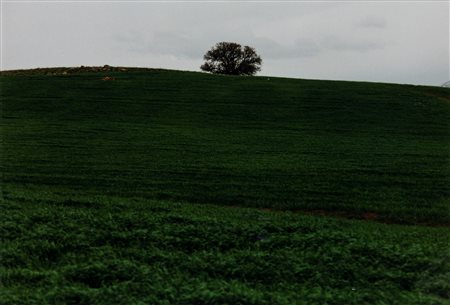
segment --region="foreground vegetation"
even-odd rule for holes
[[[159,70],[101,67],[72,69],[64,68],[9,72],[1,74],[2,120],[0,244],[0,304],[347,304],[450,304],[450,251],[450,106],[449,89],[401,85],[283,79],[279,78],[214,76],[206,74]],[[321,217],[315,214],[335,215],[343,218]],[[344,218],[363,218],[377,221],[348,220]]]
[[[273,212],[254,209],[234,208],[145,200],[137,198],[92,197],[86,196],[72,197],[64,193],[54,194],[44,190],[30,190],[8,189],[4,195],[0,225],[3,242],[1,249],[2,265],[2,287],[1,304],[240,304],[435,304],[448,304],[450,268],[449,233],[446,228],[435,228],[389,225],[368,222],[308,216],[287,212]]]

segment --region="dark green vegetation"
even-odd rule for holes
[[[41,75],[1,76],[3,110],[2,125],[3,151],[1,161],[4,184],[24,186],[29,185],[71,190],[85,194],[106,194],[170,200],[292,210],[316,210],[337,211],[357,215],[367,212],[376,213],[380,219],[406,223],[450,223],[450,140],[450,105],[448,89],[367,83],[300,80],[278,78],[214,76],[205,74],[158,70],[129,70],[125,72],[98,72],[63,75]],[[106,74],[116,80],[101,81]]]
[[[22,190],[9,188],[5,194],[0,225],[3,242],[1,249],[3,286],[0,304],[196,304],[251,304],[284,305],[305,304],[448,304],[450,288],[450,262],[448,230],[444,228],[412,227],[307,216],[286,212],[275,213],[256,209],[234,208],[108,197],[70,196],[66,194],[51,194],[43,190]]]
[[[0,77],[2,105],[1,153],[2,189],[0,217],[1,304],[417,304],[449,304],[450,252],[450,106],[449,89],[385,84],[221,76],[175,71],[108,68],[102,69],[59,69],[3,73]],[[285,210],[336,215],[415,225],[410,226],[302,215]]]

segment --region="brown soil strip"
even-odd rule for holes
[[[324,217],[332,217],[342,219],[346,219],[375,222],[386,224],[404,225],[413,226],[435,227],[446,228],[450,228],[450,223],[443,223],[419,222],[407,222],[397,221],[393,219],[387,217],[374,212],[362,212],[362,213],[343,211],[332,211],[320,209],[314,210],[279,210],[268,208],[259,208],[259,210],[272,213],[276,213],[289,212],[296,213],[304,215]],[[249,207],[237,206],[227,206],[233,208],[247,208]]]

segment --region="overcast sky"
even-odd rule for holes
[[[262,75],[302,78],[354,80],[439,85],[449,80],[449,1],[356,1],[250,2],[168,2],[58,1],[50,2],[9,0],[2,3],[2,69],[91,65],[104,65],[137,66],[199,71],[203,54],[218,41],[231,41],[255,47],[263,60]]]

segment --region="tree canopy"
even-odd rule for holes
[[[232,42],[219,42],[208,51],[204,56],[205,63],[200,68],[204,71],[218,74],[241,75],[252,75],[261,70],[262,59],[256,52],[254,48],[247,46],[242,47],[240,44]]]

